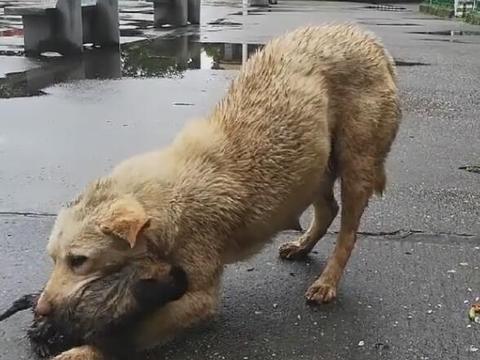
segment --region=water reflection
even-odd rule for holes
[[[121,65],[119,53],[113,51],[99,50],[94,51],[83,57],[72,58],[67,61],[63,58],[56,58],[45,61],[42,67],[30,69],[26,71],[7,74],[5,78],[0,78],[0,98],[8,98],[32,96],[45,95],[43,89],[54,84],[83,79],[109,79],[121,77]]]
[[[136,42],[123,47],[121,51],[122,65],[122,75],[128,77],[167,77],[180,76],[185,70],[190,69],[200,68],[200,44],[194,42],[190,36],[181,36],[174,38],[161,38]]]
[[[56,58],[52,59],[44,58],[41,67],[21,72],[7,74],[5,78],[0,78],[0,98],[7,98],[44,95],[44,89],[55,84],[84,79],[117,79],[122,77],[143,78],[180,77],[187,70],[212,69],[216,70],[229,69],[239,69],[242,63],[262,45],[254,44],[212,43],[200,43],[196,35],[186,35],[169,38],[161,38],[140,41],[122,45],[120,52],[104,49],[90,49],[81,56],[74,58]]]

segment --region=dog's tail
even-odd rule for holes
[[[387,180],[385,170],[383,165],[376,169],[375,177],[374,190],[377,195],[381,197],[385,191],[386,185]]]

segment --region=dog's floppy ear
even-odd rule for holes
[[[188,280],[187,275],[181,267],[176,266],[172,266],[168,275],[157,278],[153,278],[143,279],[136,283],[133,289],[134,296],[138,304],[144,309],[148,309],[152,310],[162,306],[172,301],[178,300],[184,295],[188,288]]]
[[[127,241],[131,248],[134,247],[142,231],[150,225],[150,219],[147,215],[143,207],[137,200],[132,197],[125,197],[114,201],[108,208],[107,208],[99,221],[100,230],[104,233],[110,235],[114,235]]]

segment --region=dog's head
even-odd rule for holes
[[[54,262],[54,268],[37,304],[36,314],[47,319],[54,319],[57,324],[65,323],[76,324],[73,328],[76,337],[87,338],[92,334],[104,333],[121,328],[126,324],[136,321],[147,311],[151,311],[171,301],[179,299],[185,292],[187,287],[185,274],[183,270],[161,259],[152,260],[148,248],[148,230],[151,221],[140,202],[132,196],[115,193],[110,182],[106,180],[95,183],[79,198],[59,213],[48,243],[48,252]]]

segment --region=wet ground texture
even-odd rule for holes
[[[151,3],[121,0],[122,51],[118,52],[87,48],[83,56],[69,59],[47,54],[37,59],[24,59],[21,18],[4,16],[0,9],[0,245],[0,310],[5,308],[21,295],[39,290],[51,267],[44,248],[56,211],[90,180],[105,173],[124,157],[167,144],[188,119],[206,114],[222,95],[245,58],[272,37],[306,23],[318,24],[333,21],[354,21],[377,33],[397,61],[404,116],[402,127],[388,162],[389,186],[384,198],[373,200],[364,218],[358,245],[349,265],[335,303],[315,308],[306,305],[302,294],[321,271],[333,244],[337,222],[305,263],[282,262],[277,255],[278,246],[300,234],[284,232],[251,261],[226,267],[223,300],[217,318],[148,356],[152,359],[191,359],[434,360],[478,359],[480,355],[480,325],[469,321],[467,311],[480,295],[480,148],[479,27],[419,14],[415,4],[380,6],[364,3],[283,1],[269,8],[243,9],[238,1],[204,1],[201,26],[172,29],[153,29]],[[24,333],[31,316],[25,312],[0,324],[0,360],[31,359]],[[305,229],[311,216],[308,211],[301,222]],[[21,2],[0,0],[0,7]]]

